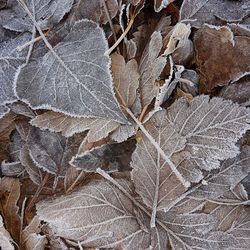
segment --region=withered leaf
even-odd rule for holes
[[[88,130],[87,137],[89,142],[93,142],[98,141],[108,136],[110,132],[116,129],[120,124],[111,120],[107,120],[99,118],[83,118],[71,117],[64,114],[51,111],[47,112],[37,116],[31,120],[31,124],[43,130],[46,129],[53,132],[62,132],[62,135],[66,137],[70,137],[77,133],[80,133]]]
[[[81,169],[87,172],[95,172],[98,167],[103,169],[109,172],[118,171],[123,171],[129,169],[129,164],[131,159],[131,155],[135,147],[133,140],[127,142],[110,144],[106,144],[102,146],[93,148],[90,150],[74,156],[70,162],[70,164],[78,169]]]
[[[219,85],[220,86],[226,85],[230,82],[234,82],[250,72],[250,55],[249,50],[250,38],[242,36],[233,36],[233,34],[229,28],[224,26],[221,27],[209,26],[206,25],[199,29],[196,33],[194,37],[194,45],[196,53],[196,63],[198,67],[200,74],[200,82],[206,90],[210,90]]]
[[[220,0],[184,0],[181,7],[180,12],[180,20],[191,19],[197,19],[193,22],[190,23],[195,26],[199,26],[205,23],[214,24],[217,22],[216,18],[220,19],[227,22],[238,22],[242,20],[246,16],[249,14],[249,5],[247,0],[240,1]]]
[[[0,249],[9,250],[14,250],[14,246],[11,242],[13,241],[9,233],[4,227],[2,216],[0,214]]]
[[[18,213],[19,208],[18,208],[17,204],[20,194],[20,184],[18,179],[14,178],[5,177],[1,179],[0,180],[0,212],[1,214],[4,218],[5,226],[8,231],[9,232],[16,243],[19,243],[20,237],[21,221],[19,216]]]
[[[165,66],[166,62],[166,57],[160,56],[159,55],[160,52],[162,48],[162,37],[160,32],[159,31],[155,31],[152,35],[149,43],[144,50],[142,56],[140,60],[139,68],[140,76],[139,83],[140,81],[141,95],[142,105],[143,107],[149,105],[153,99],[153,98],[157,96],[159,90],[159,86],[156,85],[155,82],[157,80]]]
[[[0,83],[1,81],[0,88],[0,103],[1,105],[15,101],[17,98],[14,92],[14,87],[15,75],[17,70],[19,66],[25,63],[27,53],[27,49],[20,51],[17,50],[17,46],[26,42],[31,38],[31,35],[27,33],[24,33],[12,39],[12,40],[0,43]]]
[[[103,0],[94,0],[90,1],[86,0],[77,0],[70,14],[70,21],[73,22],[83,19],[89,19],[93,21],[97,22],[101,24],[104,24],[108,22],[108,18],[105,12]],[[115,17],[118,11],[118,4],[117,0],[107,0],[109,1],[105,1],[107,6],[108,12],[111,18]]]
[[[118,95],[118,100],[120,95],[125,103],[122,105],[126,104],[126,107],[130,108],[134,103],[136,98],[136,92],[139,86],[139,79],[138,66],[136,60],[132,59],[126,63],[124,57],[118,54],[114,53],[111,57],[112,61],[112,72],[114,84],[116,90],[119,94]]]
[[[38,62],[31,62],[20,69],[17,79],[16,90],[18,97],[29,104],[33,109],[46,108],[55,111],[59,111],[71,116],[106,118],[126,123],[126,119],[120,110],[112,88],[112,80],[109,68],[110,60],[104,53],[107,48],[107,42],[101,28],[95,23],[91,21],[83,20],[76,23],[70,33],[64,38],[63,42],[58,44]]]
[[[65,0],[62,2],[58,0],[34,0],[30,1],[24,0],[24,1],[28,8],[34,16],[39,25],[43,29],[47,29],[52,27],[60,21],[66,13],[70,11],[74,0]],[[15,31],[21,32],[28,31],[32,32],[33,24],[29,17],[19,4],[15,1],[11,0],[8,6],[12,11],[10,20],[4,24],[4,28],[6,28]]]
[[[207,171],[218,168],[221,160],[235,157],[239,152],[239,148],[235,144],[238,140],[249,128],[249,110],[222,98],[214,98],[210,99],[209,96],[201,95],[202,96],[195,97],[190,105],[184,97],[178,100],[169,108],[167,113],[170,123],[174,126],[175,130],[187,140],[185,150],[191,154],[191,158],[184,162],[184,165],[192,165],[193,169],[196,166]]]
[[[69,166],[69,162],[72,156],[76,154],[78,150],[80,144],[83,139],[81,136],[76,136],[69,138],[64,137],[59,134],[46,131],[42,131],[38,128],[32,127],[30,130],[27,140],[27,143],[30,155],[35,164],[40,168],[50,173],[54,174],[58,176],[64,176]]]
[[[133,208],[133,203],[118,189],[114,186],[104,181],[94,181],[81,188],[78,192],[49,201],[41,202],[37,204],[37,213],[40,219],[46,221],[53,230],[56,235],[69,239],[77,241],[81,241],[83,247],[104,248],[115,248],[119,247],[123,249],[147,249],[150,244],[150,234],[142,230],[135,216]],[[132,194],[131,185],[123,179],[119,182],[127,191]]]

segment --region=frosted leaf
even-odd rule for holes
[[[115,141],[119,143],[125,141],[130,137],[136,134],[137,130],[138,130],[138,126],[134,123],[131,124],[133,125],[121,125],[111,134],[111,138]]]
[[[147,206],[153,209],[162,210],[172,201],[176,199],[176,197],[185,191],[185,189],[179,180],[165,161],[160,155],[157,150],[147,138],[144,134],[140,133],[136,136],[140,138],[132,157],[131,167],[133,168],[131,176],[134,183],[136,192],[140,195]],[[185,145],[185,139],[177,133],[172,125],[168,122],[165,110],[156,113],[145,126],[148,131],[153,137],[168,157],[173,160],[174,154],[182,150]],[[181,154],[177,154],[180,158],[176,157],[175,162],[177,166],[182,159]],[[198,175],[195,171],[194,175]]]
[[[60,21],[66,13],[70,11],[71,8],[74,1],[72,0],[64,0],[63,2],[59,0],[24,0],[24,1],[28,8],[34,16],[40,27],[44,30],[52,27]],[[4,24],[4,28],[19,32],[23,32],[28,31],[32,32],[33,27],[33,23],[29,17],[26,13],[16,1],[12,1],[11,7],[12,9],[12,18],[8,22]]]
[[[214,98],[210,99],[209,96],[201,96],[203,95],[194,98],[190,106],[188,104],[187,100],[183,98],[176,101],[168,110],[168,118],[175,130],[187,140],[185,150],[191,153],[191,158],[182,164],[184,165],[190,165],[194,168],[195,166],[206,170],[217,169],[220,165],[220,161],[226,159],[235,157],[239,152],[239,148],[235,145],[238,140],[250,127],[248,123],[249,121],[249,110],[222,98]]]
[[[52,51],[48,52],[39,62],[32,62],[21,68],[17,78],[16,89],[17,94],[20,99],[26,102],[34,109],[44,108],[62,112],[70,116],[87,117],[93,117],[109,119],[126,123],[126,119],[121,112],[114,94],[112,86],[112,80],[109,68],[110,60],[104,53],[107,48],[107,42],[101,28],[95,23],[91,21],[83,20],[76,23],[70,33],[65,37],[63,41],[55,46]]]
[[[39,128],[32,127],[28,136],[27,140],[27,144],[29,149],[29,153],[32,159],[37,166],[50,173],[54,174],[58,176],[64,176],[69,166],[69,162],[72,156],[77,153],[79,145],[83,139],[81,136],[75,136],[71,138],[66,138],[58,134],[45,131],[41,131]]]
[[[150,234],[141,229],[134,214],[133,203],[118,189],[114,186],[104,181],[94,181],[81,188],[78,192],[49,201],[41,202],[37,204],[37,213],[40,219],[46,221],[53,230],[56,235],[69,239],[83,242],[82,247],[103,248],[115,248],[119,247],[123,249],[147,249],[150,244]],[[132,194],[131,187],[127,181],[121,180],[119,182],[128,192]]]
[[[198,19],[194,22],[190,22],[195,26],[199,26],[205,23],[213,24],[216,22],[216,18],[220,19],[227,22],[238,22],[242,20],[249,12],[249,2],[246,0],[241,1],[219,0],[184,0],[181,7],[180,12],[180,20],[191,19]]]
[[[150,42],[149,43],[144,50],[141,58],[140,61],[139,67],[140,77],[139,81],[140,81],[141,94],[142,104],[143,107],[149,105],[153,98],[157,96],[159,90],[159,86],[156,85],[155,82],[158,78],[163,70],[166,64],[166,57],[160,56],[159,55],[160,52],[162,48],[162,37],[160,32],[159,31],[155,31],[151,36]]]
[[[12,243],[13,241],[8,231],[5,229],[2,216],[0,214],[0,247],[1,249],[10,250],[14,250],[14,245]]]
[[[154,0],[154,9],[156,12],[160,12],[160,11],[168,6],[168,4],[169,4],[174,1],[176,0]]]
[[[128,142],[110,144],[106,144],[99,147],[96,147],[75,156],[74,156],[70,162],[70,164],[78,169],[83,170],[87,172],[96,172],[96,168],[103,168],[106,172],[123,171],[129,169],[129,164],[131,159],[131,155],[135,147],[133,141]]]
[[[119,125],[119,123],[110,120],[90,118],[82,118],[72,117],[59,113],[50,111],[37,116],[31,120],[31,124],[43,130],[47,129],[52,132],[62,132],[62,135],[66,137],[70,137],[77,133],[80,133],[89,130],[87,134],[88,141],[91,142],[98,141],[108,136],[109,133],[116,129]]]
[[[25,63],[27,52],[26,48],[20,52],[16,49],[18,45],[25,43],[31,38],[31,35],[27,33],[24,33],[7,42],[4,42],[0,43],[0,99],[0,104],[2,105],[8,103],[14,102],[17,98],[14,92],[14,87],[15,75],[17,70],[19,66]]]

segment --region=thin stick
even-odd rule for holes
[[[25,205],[26,205],[27,197],[25,197],[22,203],[21,212],[20,221],[21,219],[20,232],[20,236],[19,234],[20,240],[20,246],[22,246],[22,236],[24,221]]]
[[[72,190],[78,183],[78,182],[85,173],[83,169],[80,173],[69,188],[67,189],[65,193],[67,194],[68,193],[71,191],[72,191]]]
[[[127,34],[131,28],[133,24],[134,20],[134,17],[131,17],[131,18],[126,29],[125,30],[119,38],[112,47],[107,50],[107,51],[103,54],[108,55],[117,47]]]
[[[41,40],[42,38],[42,36],[39,36],[35,38],[24,44],[23,45],[17,46],[17,50],[20,51],[27,47],[28,46],[29,46],[34,43]]]
[[[117,42],[117,39],[115,30],[110,16],[109,11],[107,7],[106,0],[102,0],[105,12],[110,26],[111,30],[112,31],[115,42]],[[117,50],[120,55],[120,50],[118,46],[117,49]]]
[[[134,115],[128,108],[125,108],[126,111],[137,124],[141,130],[153,145],[155,147],[162,157],[168,164],[173,172],[180,181],[184,187],[188,188],[189,186],[190,188],[190,182],[185,180],[181,174],[177,169],[175,165],[170,159],[164,152],[157,142],[154,139],[148,132],[143,125]]]

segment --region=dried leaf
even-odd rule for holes
[[[63,42],[58,44],[38,62],[31,62],[20,69],[17,79],[16,88],[16,92],[20,99],[26,102],[33,108],[46,108],[55,111],[60,111],[71,116],[92,117],[110,119],[126,123],[125,119],[119,108],[113,92],[111,75],[109,69],[110,60],[104,53],[108,47],[102,29],[95,23],[87,20],[83,20],[76,23],[70,33],[64,38]]]
[[[0,43],[0,83],[1,81],[0,90],[0,104],[2,105],[13,102],[17,99],[13,89],[15,77],[16,72],[19,66],[25,63],[27,52],[26,48],[25,50],[19,51],[15,48],[19,45],[28,41],[31,37],[31,35],[27,33],[24,33],[11,40],[6,42]]]
[[[15,102],[10,105],[9,104],[9,109],[10,107],[11,111],[17,114],[23,115],[23,116],[31,118],[35,117],[35,113],[26,105],[23,103],[17,102]]]
[[[11,238],[10,234],[8,232],[4,227],[3,220],[0,214],[0,249],[7,250],[14,250],[14,247],[12,243],[11,245],[11,241],[14,241]]]
[[[72,117],[59,113],[50,111],[37,116],[31,120],[31,124],[42,129],[47,129],[53,132],[62,132],[62,135],[66,137],[70,137],[77,133],[80,133],[88,130],[87,137],[89,142],[95,142],[107,137],[109,133],[116,129],[119,125],[119,123],[110,120],[90,118],[82,118]]]
[[[249,12],[249,5],[247,0],[240,1],[220,0],[207,0],[209,1],[201,0],[184,0],[181,7],[180,12],[180,20],[191,19],[196,19],[195,22],[190,22],[195,26],[199,26],[205,23],[215,24],[217,18],[227,22],[238,22],[242,20]]]
[[[76,154],[78,150],[80,144],[83,139],[81,136],[75,136],[71,138],[66,138],[58,134],[45,131],[41,131],[39,128],[32,127],[28,136],[27,140],[27,144],[29,149],[29,153],[32,159],[37,166],[42,169],[50,173],[54,174],[58,176],[64,176],[69,166],[69,162],[72,156]]]
[[[140,249],[147,249],[150,244],[150,234],[141,229],[134,214],[133,207],[133,203],[118,189],[114,186],[103,181],[96,181],[84,186],[78,192],[49,201],[41,202],[37,204],[37,212],[40,219],[49,223],[56,235],[76,241],[80,240],[83,247],[104,248]],[[119,182],[128,192],[132,191],[129,183],[123,180]]]
[[[149,105],[153,99],[153,98],[157,96],[159,88],[160,87],[155,84],[155,82],[160,75],[166,63],[166,57],[160,56],[159,55],[160,52],[162,47],[162,37],[160,33],[156,31],[152,34],[151,39],[148,45],[145,49],[142,55],[139,66],[140,77],[139,81],[140,81],[142,104],[143,107]]]
[[[138,87],[139,87],[139,77],[138,68],[136,60],[132,59],[126,63],[123,56],[122,56],[118,54],[114,54],[111,56],[112,62],[112,72],[114,84],[116,91],[119,93],[118,98],[119,100],[119,95],[121,96],[123,100],[126,105],[126,107],[131,108],[135,101]]]
[[[154,9],[156,12],[160,12],[160,11],[168,6],[171,2],[176,1],[174,0],[154,0]]]
[[[45,235],[41,235],[39,234],[41,231],[40,225],[40,221],[36,215],[29,224],[22,232],[22,242],[25,247],[26,250],[39,250],[44,249],[46,244],[47,244],[47,240]]]
[[[120,171],[129,170],[129,164],[131,159],[131,155],[135,147],[133,141],[128,142],[110,144],[106,144],[99,147],[92,148],[91,150],[78,154],[71,159],[70,164],[78,169],[84,170],[86,172],[94,172],[95,174],[97,167],[102,168],[108,172]]]
[[[112,133],[110,137],[115,141],[119,143],[126,141],[129,138],[136,134],[136,133],[138,129],[138,125],[133,122],[132,121],[132,125],[121,125]]]
[[[70,15],[70,21],[73,22],[83,19],[89,19],[93,21],[97,22],[101,24],[104,24],[108,22],[108,18],[106,14],[104,9],[103,0],[94,0],[90,1],[86,0],[77,0],[74,7],[73,8]],[[108,11],[111,18],[115,17],[118,11],[118,4],[117,0],[107,0],[109,1],[105,1],[107,6]]]
[[[234,82],[250,72],[250,56],[249,49],[250,39],[249,37],[237,36],[233,37],[231,30],[227,27],[224,26],[220,27],[207,26],[207,24],[197,31],[194,37],[194,45],[196,53],[196,63],[198,66],[200,73],[200,83],[206,88],[204,89],[210,90],[219,85],[220,86],[226,85],[230,82]]]
[[[0,212],[1,214],[4,218],[6,228],[16,243],[19,243],[20,237],[20,233],[21,221],[19,216],[18,213],[19,208],[17,206],[17,202],[19,198],[20,194],[20,185],[19,180],[14,178],[5,177],[1,179],[0,180]]]
[[[66,0],[62,2],[58,0],[34,0],[30,1],[24,0],[24,1],[28,8],[33,14],[38,22],[40,27],[44,30],[52,27],[60,21],[66,13],[70,11],[74,0]],[[23,32],[28,31],[32,32],[33,24],[29,17],[26,13],[16,1],[11,1],[11,6],[12,14],[10,19],[6,24],[5,22],[4,28],[19,32]]]
[[[198,167],[207,171],[218,168],[221,160],[235,157],[239,153],[239,149],[235,144],[238,140],[249,128],[249,109],[243,108],[236,104],[234,104],[230,101],[219,98],[213,98],[211,99],[207,96],[199,96],[194,98],[190,106],[185,98],[177,100],[168,110],[168,119],[177,132],[187,140],[185,150],[191,153],[191,158],[184,162],[182,166],[192,166],[192,168]]]

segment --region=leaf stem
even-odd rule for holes
[[[134,20],[134,16],[132,16],[128,24],[128,25],[125,30],[115,43],[112,47],[111,47],[103,54],[108,55],[120,44],[120,43],[125,37],[131,28],[133,24]]]

